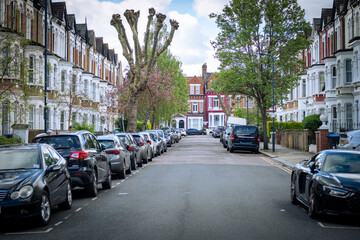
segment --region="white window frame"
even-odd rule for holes
[[[32,104],[31,106],[30,104],[29,109],[28,124],[30,125],[30,129],[34,129],[35,116],[34,112],[35,108]]]
[[[198,102],[193,102],[192,107],[192,112],[194,113],[198,113]]]

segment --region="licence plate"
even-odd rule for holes
[[[344,145],[345,141],[344,139],[341,139],[340,144],[343,145]]]
[[[245,145],[251,145],[253,143],[249,142],[244,142],[240,141],[240,144]]]

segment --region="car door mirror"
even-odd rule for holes
[[[311,172],[314,172],[315,170],[315,162],[313,161],[309,163],[309,168]]]
[[[55,164],[50,166],[47,168],[48,173],[49,172],[55,172],[60,170],[62,168],[58,165]]]
[[[103,152],[106,148],[106,146],[104,144],[100,144],[100,148]]]

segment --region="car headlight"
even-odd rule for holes
[[[349,195],[349,191],[347,191],[343,189],[327,186],[323,186],[323,192],[326,194],[333,196],[340,197],[345,197],[348,193]]]
[[[18,191],[16,191],[12,193],[10,197],[11,197],[11,199],[15,200],[19,198],[24,199],[25,199],[31,196],[33,192],[33,187],[29,185],[23,187]]]

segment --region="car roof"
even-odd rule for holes
[[[343,149],[329,149],[327,150],[323,150],[322,152],[327,154],[340,153],[347,153],[360,155],[360,151],[355,150]]]
[[[90,131],[84,130],[80,130],[82,131],[70,132],[57,132],[47,133],[43,133],[36,135],[35,139],[36,138],[43,137],[60,136],[78,135],[86,133],[91,133]]]
[[[118,138],[117,135],[111,134],[107,135],[102,135],[95,137],[99,140],[114,140],[114,138]]]
[[[28,144],[16,144],[2,145],[0,146],[0,150],[9,150],[24,149],[22,150],[29,149],[36,149],[45,144],[41,143],[30,143]],[[46,143],[45,145],[47,145]]]

